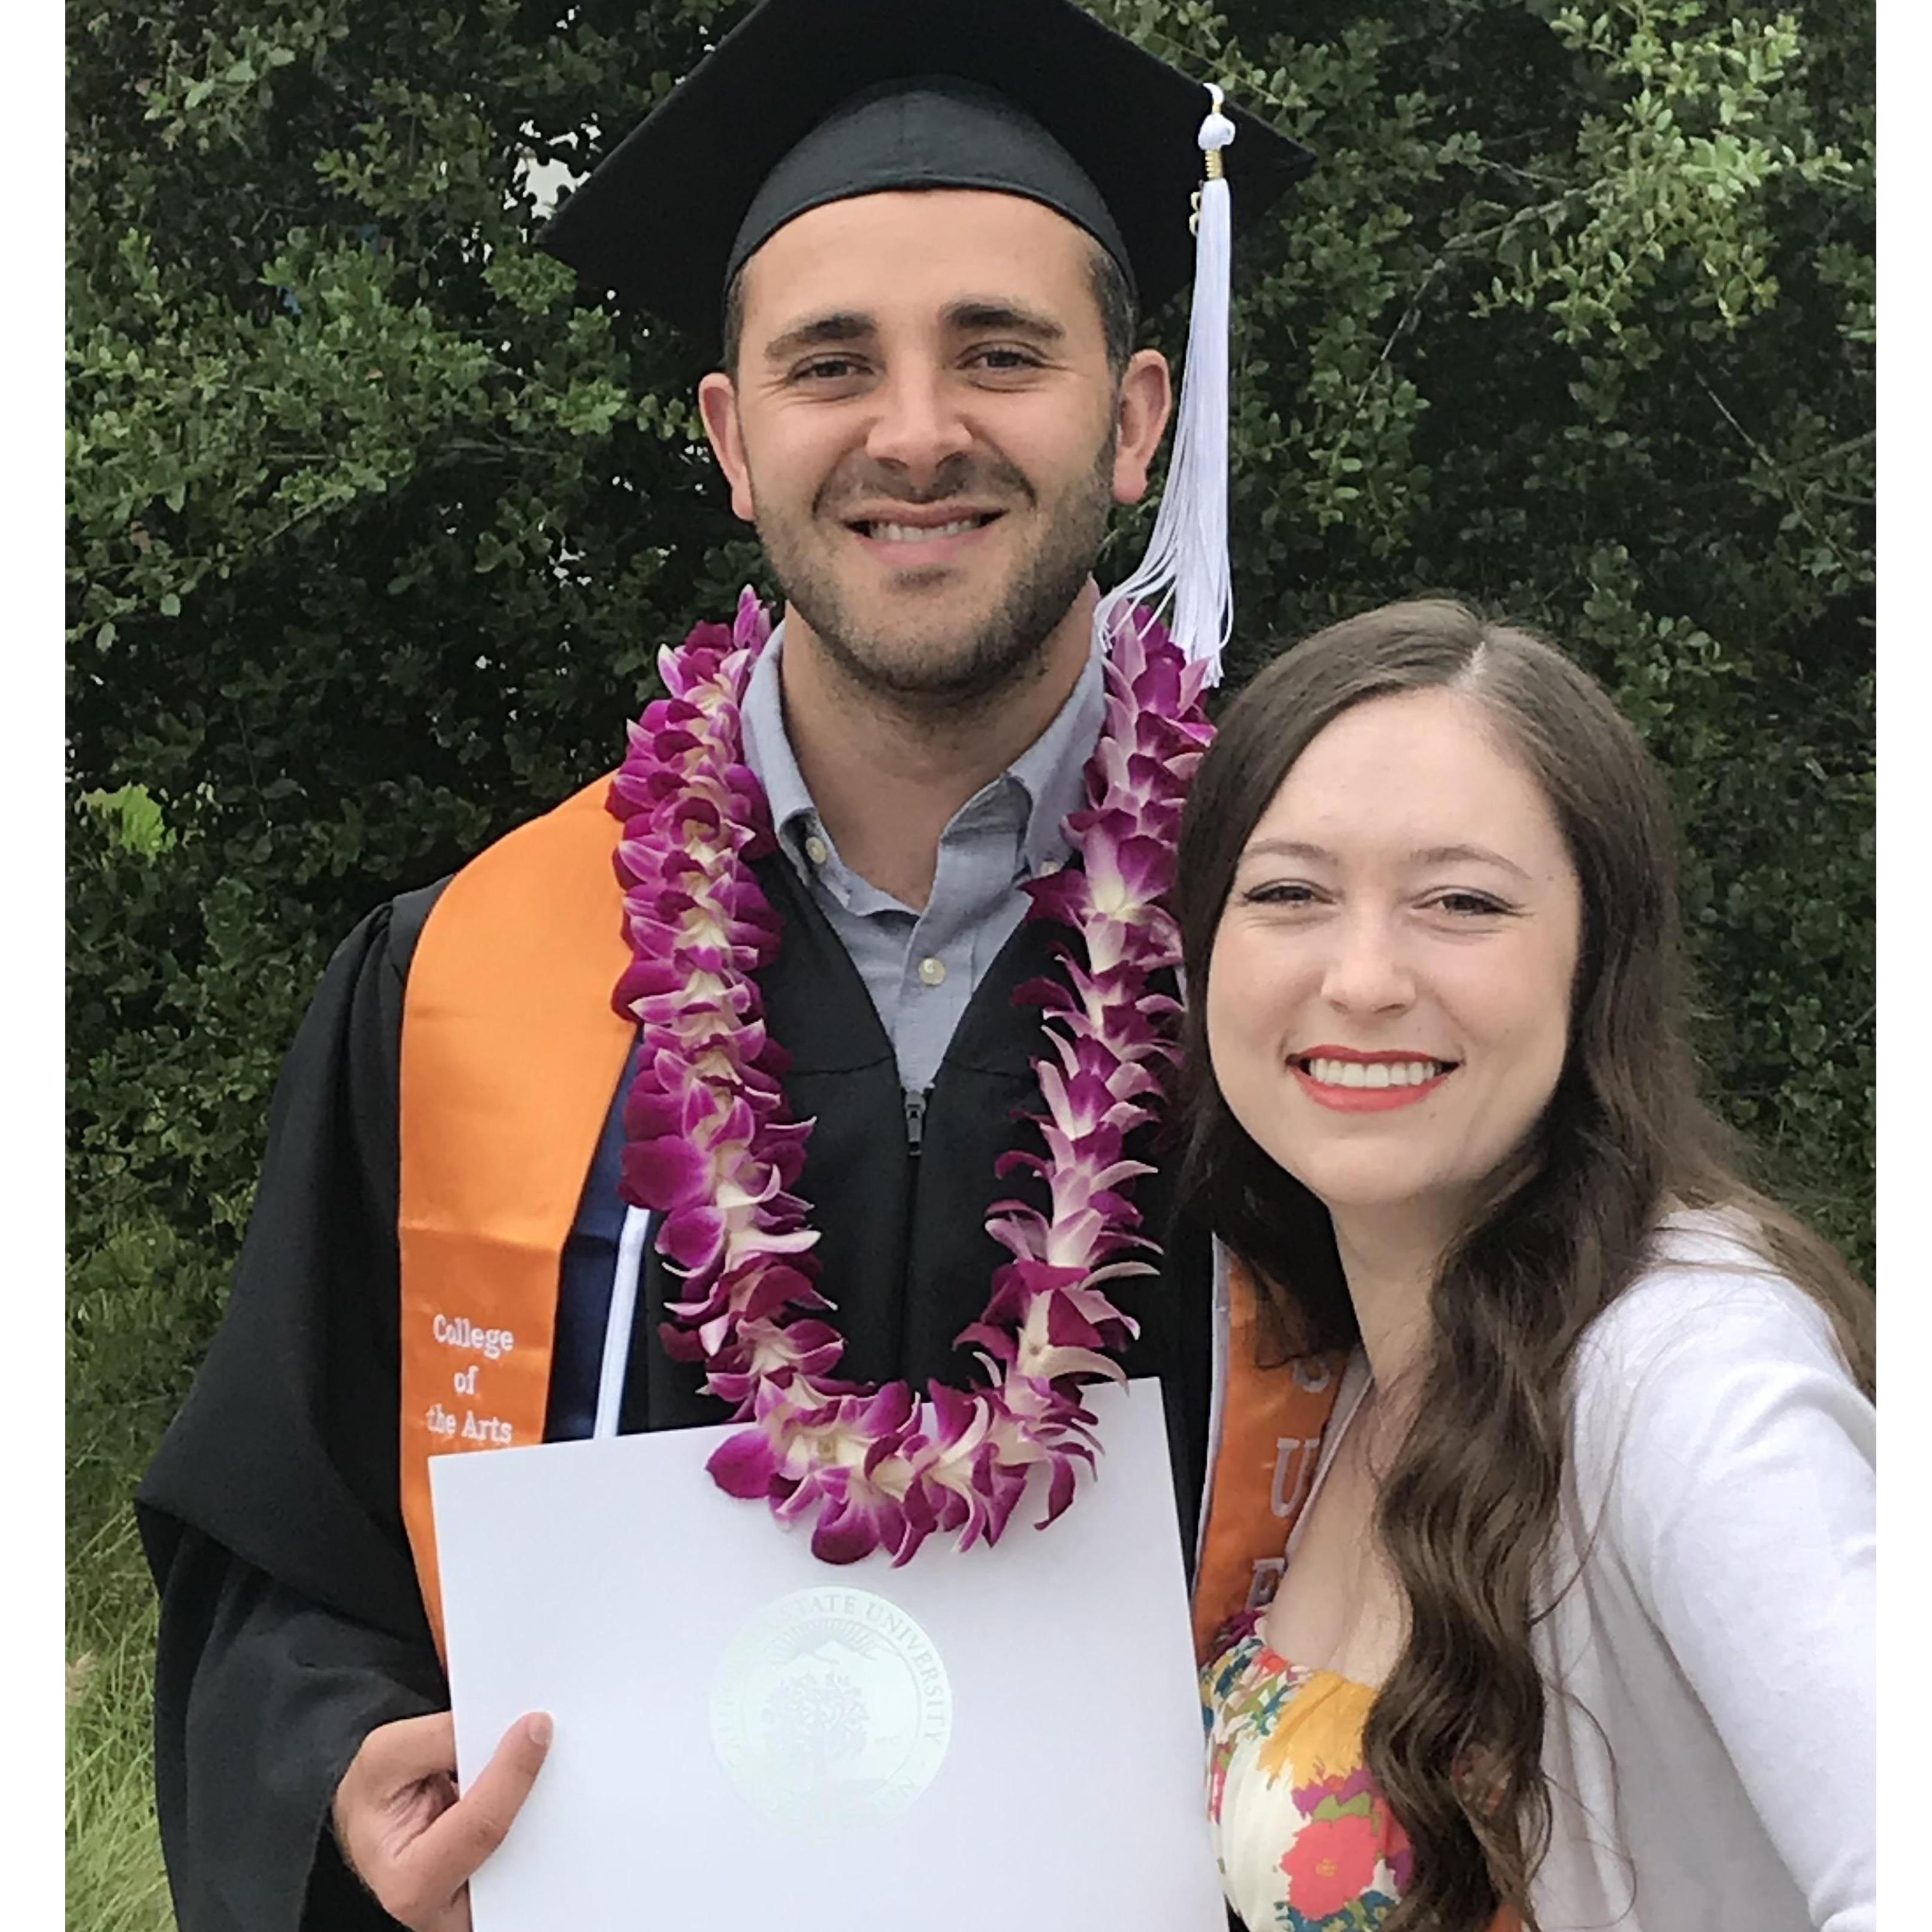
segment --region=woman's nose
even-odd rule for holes
[[[1324,998],[1339,1010],[1364,1013],[1398,1011],[1413,1003],[1415,992],[1413,974],[1387,921],[1378,915],[1364,913],[1339,922],[1335,930],[1335,950],[1327,964],[1322,987]]]

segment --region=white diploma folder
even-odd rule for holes
[[[1038,1491],[1030,1488],[997,1546],[960,1552],[936,1534],[901,1569],[880,1555],[844,1567],[814,1560],[807,1533],[717,1489],[703,1466],[729,1426],[440,1456],[430,1465],[460,1780],[472,1780],[518,1716],[546,1709],[556,1720],[550,1754],[507,1840],[472,1881],[474,1932],[691,1932],[770,1924],[804,1932],[983,1932],[988,1925],[1076,1932],[1226,1932],[1227,1919],[1205,1818],[1203,1736],[1160,1385],[1145,1380],[1088,1392],[1104,1450],[1066,1514],[1042,1532]]]

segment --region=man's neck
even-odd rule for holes
[[[925,907],[934,882],[940,837],[955,813],[1040,737],[1071,694],[1089,656],[1096,589],[1090,580],[1042,646],[1035,670],[984,704],[948,713],[895,705],[887,697],[854,683],[836,664],[796,611],[788,607],[780,674],[787,737],[814,807],[846,866],[914,909]]]

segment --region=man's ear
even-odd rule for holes
[[[1137,351],[1130,360],[1120,380],[1116,406],[1118,442],[1112,476],[1114,500],[1125,505],[1138,502],[1146,492],[1150,468],[1172,411],[1172,390],[1168,363],[1160,352],[1150,348]]]
[[[701,378],[698,392],[699,407],[706,435],[718,462],[730,486],[733,512],[741,520],[754,521],[755,507],[732,378],[722,371],[714,371]]]

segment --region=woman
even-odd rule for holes
[[[1196,780],[1181,837],[1177,899],[1192,996],[1186,1033],[1190,1183],[1219,1235],[1264,1284],[1281,1354],[1350,1352],[1316,1469],[1273,1602],[1226,1630],[1202,1675],[1211,1743],[1210,1807],[1230,1900],[1251,1928],[1642,1928],[1642,1932],[1870,1932],[1875,1924],[1872,1330],[1870,1298],[1826,1244],[1743,1184],[1696,1086],[1677,1017],[1679,935],[1663,788],[1636,736],[1597,685],[1550,646],[1444,602],[1392,605],[1327,629],[1267,669],[1231,707]]]

